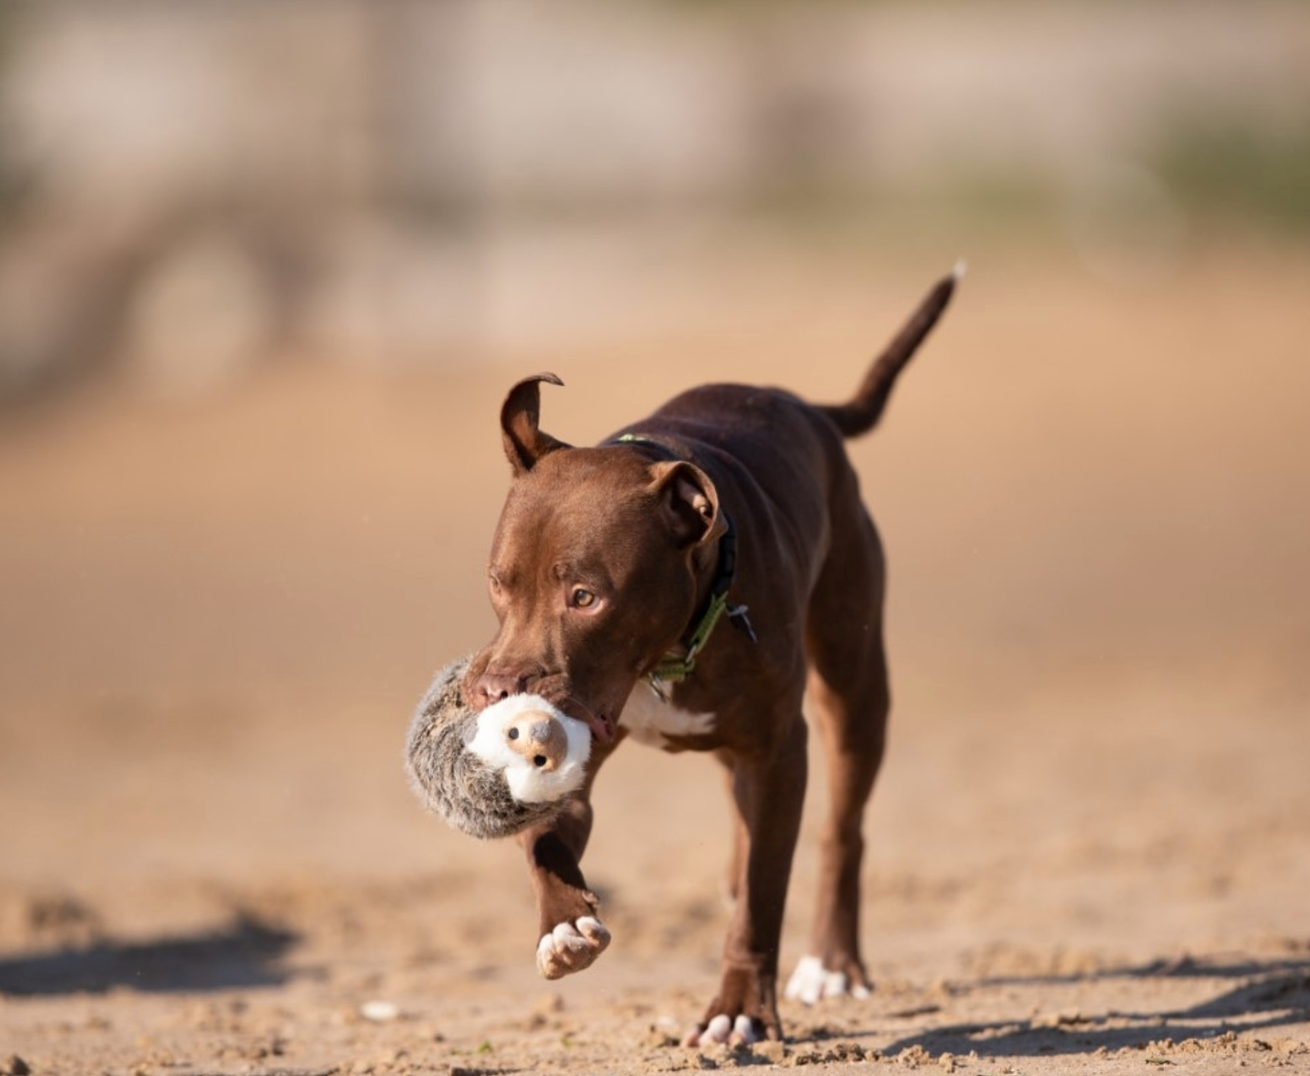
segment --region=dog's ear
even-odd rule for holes
[[[720,511],[717,491],[711,479],[699,467],[684,461],[654,463],[651,470],[663,509],[680,547],[707,544],[724,533],[727,527]]]
[[[538,386],[541,381],[562,387],[563,382],[553,373],[543,373],[522,380],[513,386],[507,396],[501,410],[501,425],[505,453],[517,475],[531,469],[539,459],[551,452],[569,446],[538,429],[540,399]]]

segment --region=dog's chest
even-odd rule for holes
[[[620,724],[634,740],[649,746],[660,747],[668,746],[671,738],[704,735],[712,732],[715,726],[715,713],[694,713],[680,709],[670,703],[662,701],[645,683],[639,683],[634,689],[621,715]]]

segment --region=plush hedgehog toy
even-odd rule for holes
[[[464,658],[440,670],[411,721],[406,748],[406,764],[413,788],[429,809],[463,832],[482,839],[509,836],[533,825],[547,822],[559,812],[568,796],[583,785],[592,737],[586,724],[565,714],[538,695],[515,695],[476,713],[464,702],[459,686],[470,659]]]

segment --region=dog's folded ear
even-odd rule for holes
[[[556,450],[571,447],[540,430],[538,426],[540,409],[539,383],[545,382],[562,387],[563,383],[554,373],[543,373],[522,380],[513,386],[507,396],[501,410],[501,425],[505,452],[516,474],[528,471],[544,456]]]
[[[717,490],[708,475],[699,468],[686,461],[656,463],[650,469],[665,512],[679,546],[683,547],[708,543],[725,532],[727,527],[720,511]]]

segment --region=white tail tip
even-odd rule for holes
[[[952,269],[951,275],[954,281],[958,282],[966,275],[968,268],[965,258],[959,258]]]

